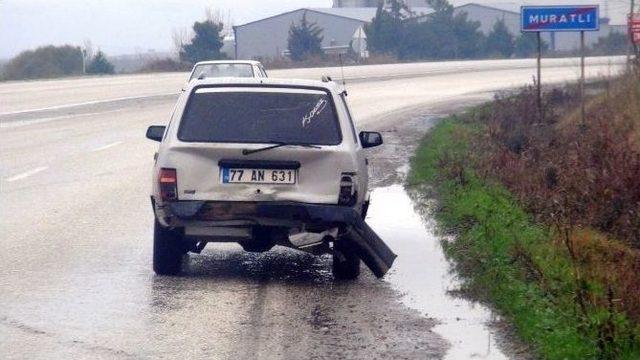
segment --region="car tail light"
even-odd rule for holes
[[[350,175],[343,174],[341,178],[340,186],[339,199],[339,205],[351,206],[355,204],[357,200],[357,191],[356,193],[353,177]]]
[[[177,179],[177,173],[175,169],[170,169],[162,168],[159,173],[159,180],[160,192],[162,200],[167,201],[173,201],[178,200]]]

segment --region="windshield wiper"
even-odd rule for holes
[[[243,149],[242,152],[243,155],[248,155],[277,148],[287,146],[296,146],[310,148],[320,148],[320,146],[308,144],[300,143],[282,142],[274,141],[270,141],[267,143],[270,143],[274,144],[266,147],[255,149]]]

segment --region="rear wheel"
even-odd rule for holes
[[[183,261],[183,258],[186,253],[185,247],[183,243],[183,236],[179,231],[165,228],[160,225],[155,219],[154,230],[153,268],[156,274],[161,275],[175,275],[180,273]]]
[[[353,250],[345,246],[340,241],[334,242],[333,261],[332,267],[334,278],[342,280],[350,280],[357,279],[360,274],[360,259]]]

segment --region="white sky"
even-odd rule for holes
[[[9,58],[24,50],[47,44],[68,44],[81,45],[85,39],[90,39],[95,47],[99,47],[109,55],[132,54],[153,50],[163,52],[173,50],[172,35],[174,29],[188,28],[197,20],[204,18],[204,8],[209,7],[217,8],[230,15],[235,24],[241,24],[301,7],[330,7],[333,0],[0,0],[0,58]],[[620,23],[628,8],[629,0],[608,0],[614,22]],[[571,2],[579,4],[601,2],[606,0],[555,0],[564,3]],[[507,0],[476,0],[477,3],[507,2]],[[454,5],[474,1],[472,0],[453,0]],[[551,0],[538,0],[537,3],[550,4]],[[533,0],[515,1],[517,3]]]

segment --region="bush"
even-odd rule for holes
[[[612,55],[619,55],[626,54],[629,46],[629,38],[627,34],[622,33],[610,32],[607,36],[601,37],[598,40],[592,47],[590,50],[590,54],[595,55],[609,56]]]
[[[504,58],[510,58],[514,52],[515,46],[513,35],[509,31],[503,19],[501,19],[495,23],[491,31],[487,37],[485,45],[485,50],[489,56],[498,56]]]
[[[98,51],[97,53],[91,61],[87,66],[86,71],[89,74],[114,74],[115,72],[114,66],[107,59],[105,55],[102,51]]]
[[[321,35],[323,30],[314,23],[307,22],[306,13],[305,12],[299,25],[291,24],[289,31],[288,42],[288,49],[290,53],[290,56],[293,61],[302,61],[312,57],[317,57],[323,55],[322,44],[323,38]]]
[[[607,88],[608,92],[591,100],[586,126],[581,126],[581,122],[574,112],[579,106],[574,88],[555,90],[545,96],[545,107],[549,109],[541,120],[536,109],[535,89],[526,88],[516,95],[499,97],[495,102],[464,115],[443,121],[425,138],[412,160],[410,183],[435,185],[440,201],[438,216],[446,231],[454,232],[457,236],[443,245],[448,256],[456,260],[457,269],[465,278],[465,292],[489,301],[514,323],[520,337],[531,344],[542,359],[640,359],[640,251],[636,247],[640,201],[637,179],[640,174],[640,82],[630,74]],[[611,227],[604,231],[602,217]]]
[[[225,59],[227,56],[220,51],[223,45],[223,37],[220,35],[225,25],[221,22],[217,22],[211,19],[200,22],[194,22],[193,29],[195,35],[189,44],[182,45],[179,55],[181,61],[193,64],[201,61],[221,59]]]
[[[83,56],[80,48],[68,45],[63,46],[50,46],[40,47],[34,50],[24,51],[9,61],[4,67],[2,78],[6,80],[35,79],[38,78],[50,78],[73,75],[82,75],[82,68]]]
[[[592,100],[587,109],[587,116],[584,127],[580,118],[578,93],[576,89],[557,90],[545,96],[546,114],[542,120],[537,116],[535,88],[527,88],[515,97],[498,97],[491,112],[486,114],[481,121],[487,124],[487,152],[493,155],[484,166],[485,171],[498,178],[526,204],[530,210],[547,222],[554,223],[560,221],[574,227],[591,227],[625,241],[632,246],[640,249],[640,188],[638,182],[640,168],[640,79],[630,75],[614,83],[606,94]]]
[[[190,63],[176,60],[169,58],[161,58],[157,59],[154,59],[147,62],[137,71],[142,72],[176,72],[189,71],[192,69],[192,65]]]

